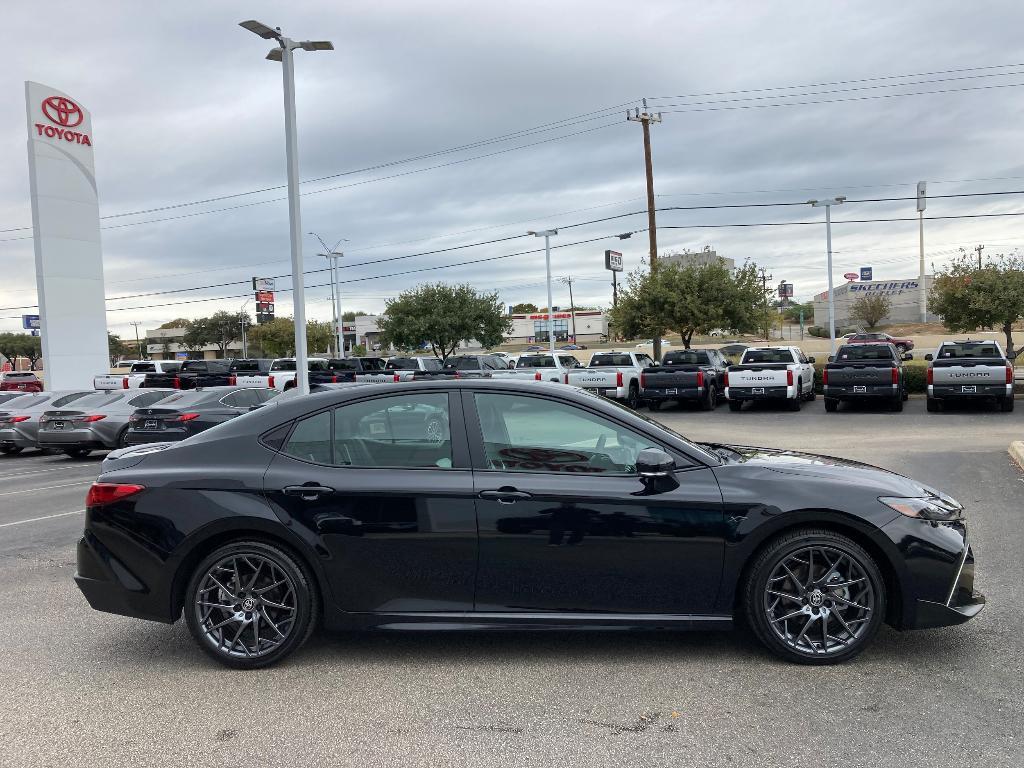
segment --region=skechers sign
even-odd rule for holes
[[[917,291],[919,284],[919,280],[908,280],[902,281],[860,283],[851,283],[847,287],[850,292],[860,292],[892,296],[901,295],[908,291]]]
[[[84,121],[84,113],[81,107],[69,98],[61,96],[50,96],[41,101],[41,111],[43,115],[51,124],[36,122],[34,126],[38,135],[86,146],[93,146],[88,133],[73,130]]]

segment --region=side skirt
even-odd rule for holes
[[[579,630],[590,631],[670,630],[675,631],[700,630],[730,630],[733,626],[733,617],[727,615],[629,614],[559,612],[403,612],[399,613],[341,613],[325,617],[326,628],[335,630],[358,629],[372,629],[406,631],[448,631],[513,630],[536,631],[554,630],[565,631]]]

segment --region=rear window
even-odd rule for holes
[[[328,366],[330,370],[341,371],[359,371],[360,369],[358,361],[351,359],[331,359]]]
[[[630,366],[633,364],[629,354],[595,354],[590,361],[590,367],[613,366],[619,367]]]
[[[962,342],[944,343],[940,348],[938,356],[941,359],[974,358],[989,358],[1002,359],[1002,355],[995,343],[988,341],[981,341],[977,342]]]
[[[103,393],[88,394],[73,401],[75,408],[100,408],[115,403],[124,398],[124,392],[101,392]]]
[[[50,399],[48,395],[36,395],[38,396],[26,397],[25,399],[19,398],[13,401],[8,402],[4,407],[14,409],[22,409],[29,408],[46,402]]]
[[[520,357],[514,366],[517,368],[528,368],[555,367],[554,357],[549,356],[538,355],[536,356]]]
[[[458,357],[450,358],[444,363],[443,368],[447,370],[480,370],[482,366],[476,357],[466,357],[462,356]]]
[[[187,361],[182,364],[180,371],[185,372],[205,372],[209,369],[206,361]]]
[[[4,374],[4,379],[27,379],[36,380],[36,375],[31,372],[8,372]]]
[[[416,358],[396,357],[388,361],[385,367],[389,370],[418,370],[419,367]]]
[[[850,345],[840,347],[835,357],[835,361],[883,360],[889,361],[893,360],[891,348],[887,345]]]
[[[771,363],[794,363],[793,353],[787,349],[776,349],[768,348],[766,349],[749,349],[745,351],[742,360],[742,364]]]
[[[155,363],[149,362],[143,363],[136,363],[131,366],[130,371],[132,373],[147,373],[156,372],[157,370]]]
[[[385,360],[382,358],[362,358],[361,360],[364,371],[377,371],[385,369]]]
[[[664,357],[664,365],[689,365],[693,364],[700,365],[710,365],[710,360],[706,351],[690,350],[667,353]]]
[[[159,401],[171,396],[171,393],[159,390],[154,390],[135,397],[128,401],[128,406],[139,408],[148,407]]]
[[[245,373],[254,373],[260,371],[260,361],[256,359],[251,360],[237,360],[231,365],[230,370],[232,372]]]

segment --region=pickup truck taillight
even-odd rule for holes
[[[704,384],[704,372],[698,370],[696,380],[696,385],[698,389],[703,388]]]
[[[338,381],[337,375],[332,375],[331,383],[337,383]]]
[[[616,386],[619,388],[623,387],[623,373],[618,370],[616,380]]]
[[[396,373],[395,373],[393,377],[393,381],[397,383],[401,381],[401,379],[400,374]]]
[[[275,380],[273,375],[269,375],[268,378],[268,388],[274,388],[275,386]]]
[[[125,389],[129,389],[129,379],[126,375],[122,380],[122,388]]]
[[[228,378],[228,384],[229,386],[233,386],[237,385],[237,376],[231,374]]]
[[[787,386],[792,386],[794,383],[794,377],[792,369],[787,369]]]
[[[1006,379],[1005,383],[1009,385],[1009,384],[1013,384],[1013,378],[1014,374],[1013,367],[1007,364],[1006,371]]]
[[[569,381],[569,375],[570,374],[567,373],[563,374],[563,383],[568,385]]]
[[[933,369],[930,367],[928,367],[926,376],[928,385],[933,385]]]
[[[727,370],[724,374],[724,378],[723,385],[726,387],[730,386],[729,385],[729,374]]]
[[[899,371],[897,367],[893,367],[891,371],[891,381],[893,385],[897,385],[899,382]]]
[[[175,376],[173,381],[173,385],[172,385],[174,389],[179,389],[181,388],[181,384],[179,376]]]
[[[542,379],[542,375],[539,371],[535,373],[534,378],[535,381],[541,381]]]
[[[822,371],[822,381],[823,385],[827,385],[828,383],[828,370],[829,369],[825,368]]]
[[[640,385],[641,389],[647,388],[646,387],[646,371],[642,371],[640,375]]]

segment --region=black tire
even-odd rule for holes
[[[804,528],[786,533],[767,543],[755,556],[742,589],[744,618],[761,642],[776,655],[791,662],[813,665],[835,664],[848,660],[863,651],[884,621],[887,599],[885,583],[878,565],[862,547],[846,536],[826,529]],[[802,550],[818,550],[819,562],[815,563],[814,553],[804,558],[813,565],[806,570],[786,570],[787,564],[799,561]],[[780,617],[768,618],[781,610],[795,614],[793,621],[804,625],[800,634],[795,636],[787,621],[779,628]],[[855,577],[858,585],[847,584],[841,589],[827,586],[830,581],[852,582]],[[779,582],[776,572],[792,574],[797,580],[795,584],[789,577]],[[827,643],[837,637],[846,643],[828,648]],[[781,600],[794,604],[792,613],[779,604]],[[843,617],[844,625],[832,620],[832,613]],[[774,597],[779,592],[802,598]],[[808,647],[800,647],[806,629]],[[818,637],[812,637],[808,629],[812,625]],[[814,643],[823,643],[820,651],[814,648]],[[828,631],[830,624],[836,636]],[[829,638],[822,642],[822,634]],[[822,561],[829,567],[821,568]]]
[[[229,543],[217,549],[201,561],[190,576],[184,599],[184,612],[187,626],[197,644],[210,656],[226,666],[239,669],[254,669],[269,666],[282,660],[304,644],[314,629],[318,618],[318,593],[315,581],[306,568],[292,555],[276,546],[259,541],[244,540]],[[290,589],[293,596],[293,620],[276,612],[277,628],[286,627],[283,640],[271,633],[272,621],[269,611],[278,610],[262,604],[252,615],[260,614],[255,624],[266,622],[264,630],[277,645],[258,656],[239,655],[224,646],[225,633],[221,633],[221,640],[218,644],[202,625],[204,621],[216,621],[231,612],[223,612],[216,616],[210,616],[221,608],[210,609],[205,617],[200,615],[200,592],[208,592],[213,588],[203,588],[210,572],[226,561],[237,562],[246,558],[259,559],[272,564],[277,573],[270,569],[270,578],[284,578],[289,583],[265,593],[278,597],[283,592],[274,590]],[[241,599],[242,595],[223,595],[219,589],[217,600]],[[254,644],[261,647],[260,636],[255,633]],[[249,594],[253,595],[262,588],[256,588]],[[236,648],[234,639],[230,648]],[[245,587],[235,592],[245,592]],[[249,626],[255,623],[249,618]]]
[[[837,412],[839,405],[839,400],[832,398],[824,398],[824,404],[826,412]]]
[[[788,410],[795,412],[801,410],[802,402],[802,396],[799,392],[800,388],[800,383],[798,380],[797,391],[797,396],[788,402]]]
[[[74,458],[83,458],[88,456],[92,452],[91,449],[83,448],[67,448],[62,451],[69,457]]]
[[[627,397],[625,403],[628,407],[634,410],[638,409],[640,404],[639,391],[639,386],[634,382],[628,386]]]
[[[715,407],[714,396],[714,387],[707,387],[704,397],[701,398],[699,402],[699,408],[703,411],[710,411]]]
[[[737,412],[741,411],[743,405],[742,401],[730,400],[728,402],[729,410],[733,412]]]
[[[904,403],[901,396],[898,396],[891,401],[890,407],[893,412],[903,412]]]
[[[650,411],[654,412],[659,410],[661,406],[661,401],[652,400],[647,402],[647,406]]]
[[[902,392],[902,399],[905,403],[909,400],[909,394],[908,390],[904,388]]]
[[[1014,409],[1014,400],[1013,396],[1009,396],[1003,398],[1000,403],[1000,410],[1003,412],[1012,412]]]
[[[24,450],[22,447],[14,446],[0,446],[0,454],[7,455],[15,455],[20,453]]]
[[[941,405],[940,401],[934,398],[928,397],[926,403],[926,410],[931,413],[941,412]]]
[[[116,444],[116,448],[125,448],[129,446],[129,444],[127,441],[128,428],[126,427],[119,435]]]

